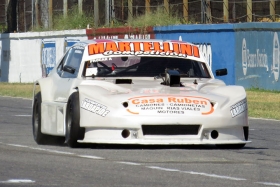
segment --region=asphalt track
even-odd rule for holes
[[[252,143],[246,145],[244,149],[236,150],[224,150],[209,146],[125,146],[103,145],[86,145],[80,148],[75,149],[71,149],[66,146],[43,145],[37,145],[34,141],[32,135],[31,112],[31,100],[11,98],[7,97],[0,97],[0,187],[5,186],[74,186],[105,187],[109,186],[118,187],[148,187],[146,186],[157,187],[167,186],[174,187],[205,186],[209,187],[240,186],[244,187],[248,186],[252,187],[259,186],[280,186],[280,121],[272,120],[250,119],[250,139]]]

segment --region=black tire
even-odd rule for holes
[[[68,145],[68,146],[73,148],[78,147],[78,140],[82,140],[84,137],[85,132],[85,128],[81,128],[80,125],[80,111],[79,94],[78,92],[74,92],[69,98],[67,105],[66,118],[66,142]]]
[[[247,144],[216,144],[216,148],[217,147],[221,149],[241,149]]]
[[[48,135],[43,134],[41,131],[41,105],[42,101],[41,96],[41,92],[39,92],[35,95],[34,100],[33,109],[32,118],[33,134],[34,140],[35,140],[37,144],[45,144],[47,143]]]

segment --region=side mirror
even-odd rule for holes
[[[75,73],[75,69],[69,66],[65,65],[64,67],[63,65],[63,71],[73,74]]]
[[[222,76],[227,75],[227,70],[225,67],[224,69],[220,69],[216,70],[216,76]]]

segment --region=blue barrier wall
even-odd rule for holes
[[[235,79],[236,84],[241,85],[247,88],[255,87],[264,89],[269,90],[280,90],[279,63],[279,45],[280,23],[245,23],[243,24],[238,24],[234,25],[235,35],[235,44],[236,42],[235,51],[236,60],[235,64],[236,80]]]
[[[270,90],[280,90],[280,76],[279,72],[280,60],[279,42],[280,32],[280,23],[242,23],[238,24],[233,24],[187,25],[170,26],[158,27],[154,27],[155,38],[175,40],[181,39],[185,41],[191,42],[199,45],[214,73],[216,69],[227,68],[228,70],[228,75],[223,77],[218,77],[226,82],[226,84],[232,84],[241,85],[247,88],[257,87],[258,88]]]
[[[234,73],[235,56],[233,51],[235,50],[234,35],[233,24],[218,24],[212,25],[199,24],[195,25],[180,25],[176,26],[156,27],[154,28],[155,38],[162,39],[178,40],[179,39],[193,43],[198,44],[202,50],[214,73],[216,69],[227,68],[228,70],[228,75],[218,78],[223,80],[228,84],[235,84],[235,71]]]

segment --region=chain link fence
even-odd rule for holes
[[[6,28],[7,18],[5,12],[6,14],[6,0],[0,0],[0,11],[1,9],[0,14],[0,32],[4,32],[4,31]]]
[[[250,1],[244,0],[186,0],[188,1],[180,0],[66,0],[19,0],[15,1],[11,0],[0,0],[0,9],[6,11],[0,11],[0,27],[2,33],[4,28],[10,32],[25,32],[30,31],[36,26],[47,28],[52,28],[52,21],[54,16],[63,14],[67,16],[67,11],[74,6],[79,6],[82,12],[87,13],[87,15],[98,15],[98,22],[94,25],[103,26],[113,21],[116,21],[120,23],[126,23],[128,19],[138,17],[145,14],[147,11],[154,12],[160,8],[165,10],[167,14],[177,17],[183,23],[222,23],[227,22],[231,23],[248,22],[276,22],[280,21],[280,0],[251,0],[252,4],[248,3]],[[94,5],[98,5],[98,13],[94,13]],[[227,13],[227,19],[225,19],[225,10]]]

